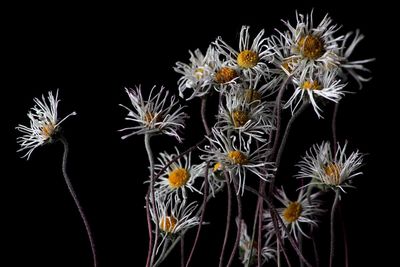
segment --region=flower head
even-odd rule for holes
[[[264,30],[261,30],[257,36],[256,36],[251,44],[250,41],[249,26],[242,26],[240,33],[239,46],[239,50],[236,50],[229,45],[225,42],[219,37],[215,42],[218,52],[225,56],[227,60],[227,64],[235,67],[239,69],[245,73],[251,73],[263,75],[267,75],[268,71],[267,62],[271,60],[272,53],[266,43],[266,38],[264,38]]]
[[[298,14],[296,11],[296,25],[292,26],[289,21],[285,22],[289,32],[280,35],[286,39],[285,43],[290,47],[292,55],[289,57],[294,68],[301,71],[309,71],[314,72],[315,69],[322,68],[328,69],[339,64],[337,52],[338,47],[337,42],[343,39],[343,36],[335,37],[334,35],[340,27],[334,26],[331,19],[327,14],[317,26],[314,25],[313,14],[308,15]]]
[[[225,105],[221,104],[219,108],[219,112],[217,116],[218,120],[215,127],[224,131],[232,131],[237,132],[241,142],[247,142],[250,144],[254,138],[255,139],[261,142],[266,142],[266,135],[269,134],[272,127],[272,120],[271,113],[267,108],[266,104],[260,101],[261,99],[256,100],[257,96],[257,91],[252,92],[248,92],[239,92],[235,94],[226,94],[225,101]],[[251,100],[252,97],[255,100]]]
[[[184,127],[184,121],[188,116],[183,111],[183,107],[179,105],[174,96],[168,97],[169,93],[162,86],[158,91],[155,85],[151,90],[148,100],[144,100],[142,94],[141,88],[140,86],[133,89],[125,89],[130,99],[132,105],[132,109],[122,105],[121,106],[127,109],[128,113],[125,119],[134,122],[138,125],[122,129],[119,131],[130,131],[129,134],[122,136],[122,140],[133,135],[148,134],[164,134],[175,137],[180,143],[182,139],[179,135],[179,130]]]
[[[58,98],[58,89],[55,95],[55,97],[51,91],[48,94],[47,101],[43,94],[41,100],[37,98],[34,98],[35,106],[28,113],[28,117],[30,120],[30,125],[26,126],[20,124],[15,128],[23,134],[17,138],[17,142],[20,146],[18,152],[26,150],[28,151],[21,157],[27,157],[28,160],[31,154],[37,147],[49,142],[52,142],[57,132],[59,131],[60,125],[65,119],[72,115],[76,115],[76,111],[59,120],[57,111],[59,99]]]
[[[299,163],[300,170],[297,176],[299,178],[312,178],[310,185],[316,185],[321,186],[324,188],[341,189],[343,192],[345,187],[352,187],[350,184],[352,178],[363,173],[357,170],[362,166],[363,156],[359,151],[352,152],[349,156],[346,155],[347,141],[343,147],[338,144],[337,152],[333,155],[329,142],[324,142],[320,145],[315,145],[310,149]]]
[[[186,200],[180,201],[175,201],[171,198],[167,198],[165,194],[159,191],[155,191],[155,209],[156,215],[151,208],[150,212],[153,223],[157,224],[160,230],[162,239],[158,248],[162,245],[166,238],[173,236],[199,224],[199,217],[194,214],[196,210],[198,205],[194,202],[187,203]]]
[[[184,93],[187,89],[191,89],[191,93],[187,100],[193,99],[195,97],[200,97],[206,95],[209,91],[213,83],[213,75],[215,71],[217,56],[214,48],[210,45],[205,55],[204,56],[198,48],[193,52],[189,51],[190,55],[190,64],[179,62],[176,63],[174,70],[183,76],[178,80],[178,87],[180,96],[183,97]]]
[[[344,94],[343,88],[347,85],[340,82],[342,81],[336,79],[336,71],[327,71],[323,73],[314,73],[312,76],[305,72],[304,71],[300,77],[294,77],[293,82],[295,89],[292,95],[284,106],[284,108],[290,107],[293,113],[303,101],[309,101],[312,105],[315,112],[320,119],[322,110],[318,104],[322,99],[328,100],[337,103],[341,99]]]
[[[316,216],[320,215],[323,211],[320,207],[321,202],[318,199],[318,194],[320,193],[315,193],[307,197],[303,190],[300,191],[298,196],[295,201],[291,201],[287,196],[284,190],[280,190],[278,189],[275,195],[276,199],[284,206],[281,208],[277,208],[277,211],[282,221],[296,240],[297,240],[299,231],[303,236],[308,237],[308,236],[304,231],[304,225],[313,226],[317,226]],[[265,228],[269,229],[273,228],[273,224],[271,216],[270,211],[266,211],[264,214],[264,218],[266,223]],[[279,225],[282,237],[286,237],[286,233],[281,225]]]
[[[161,174],[161,175],[155,184],[156,188],[167,195],[174,196],[175,201],[179,201],[182,198],[186,198],[187,194],[186,190],[194,191],[200,194],[202,193],[194,186],[195,180],[200,176],[204,175],[205,164],[204,163],[197,165],[191,163],[191,153],[183,156],[183,160],[180,158],[168,166],[165,172]],[[180,154],[179,150],[176,147],[176,155],[174,152],[173,154],[161,153],[158,159],[160,163],[155,165],[155,170],[157,174],[160,171],[171,161]]]
[[[253,150],[248,146],[239,141],[239,144],[236,144],[236,137],[233,135],[229,137],[225,133],[213,127],[211,137],[207,137],[211,143],[211,146],[206,146],[203,150],[206,154],[201,156],[201,160],[219,163],[222,169],[230,174],[231,178],[238,179],[238,188],[237,195],[240,191],[243,195],[246,178],[246,174],[248,170],[253,173],[261,179],[265,180],[270,176],[266,172],[268,165],[269,167],[273,164],[265,161],[265,156],[268,151],[265,145]]]

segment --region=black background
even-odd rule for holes
[[[283,29],[280,19],[295,19],[295,10],[308,13],[313,6],[317,21],[328,11],[336,23],[344,25],[342,33],[359,28],[366,37],[359,46],[355,55],[359,58],[376,57],[376,61],[370,65],[374,79],[356,94],[347,96],[342,103],[338,119],[339,140],[350,140],[352,147],[367,153],[364,175],[356,179],[357,190],[351,190],[343,199],[345,218],[349,238],[351,267],[369,264],[389,265],[395,258],[394,252],[399,245],[391,245],[387,242],[398,242],[396,217],[398,213],[396,190],[398,175],[396,134],[393,128],[398,124],[396,102],[398,87],[396,71],[397,54],[395,20],[390,7],[381,2],[380,7],[337,2],[291,5],[282,1],[277,3],[265,1],[217,4],[199,1],[190,5],[143,3],[126,6],[111,6],[107,4],[86,6],[53,5],[1,7],[2,85],[3,148],[1,195],[1,221],[6,224],[1,229],[0,266],[90,266],[90,251],[81,221],[64,183],[61,171],[62,145],[57,144],[36,149],[29,161],[19,158],[15,141],[17,134],[14,128],[19,123],[27,124],[26,112],[33,104],[32,98],[60,88],[60,117],[74,110],[79,114],[64,123],[64,133],[70,143],[69,174],[90,220],[97,244],[100,266],[144,266],[147,248],[144,200],[147,161],[141,136],[122,141],[117,130],[128,125],[124,120],[125,112],[118,104],[129,104],[123,88],[142,84],[143,88],[151,88],[152,84],[163,85],[177,93],[176,81],[180,77],[171,70],[176,61],[188,61],[188,49],[204,49],[219,35],[235,45],[241,25],[250,25],[254,33],[264,27],[269,35],[275,27]],[[297,123],[290,138],[284,160],[285,174],[290,175],[296,170],[291,167],[312,144],[330,138],[329,120],[319,120],[309,110]],[[192,266],[216,265],[223,233],[225,211],[224,196],[220,196],[209,208],[206,220],[213,222],[205,228]],[[183,147],[188,147],[202,137],[202,130],[198,115],[199,103],[192,101],[188,110],[192,117],[185,130],[187,141]],[[172,138],[158,137],[153,144],[155,151],[171,150],[176,143]],[[328,235],[320,234],[320,249],[326,263]],[[179,253],[175,253],[166,266],[175,265]],[[328,231],[327,225],[323,225],[321,230]],[[329,117],[330,105],[325,113]],[[339,255],[343,252],[338,244]]]

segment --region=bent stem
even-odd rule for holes
[[[62,143],[64,147],[63,159],[62,164],[62,170],[65,181],[69,191],[79,212],[81,218],[84,224],[86,231],[90,244],[92,253],[93,263],[94,267],[97,267],[97,258],[95,245],[92,232],[88,221],[83,209],[81,205],[74,189],[72,185],[66,170],[68,153],[69,153],[69,146],[67,140],[62,135],[59,139]]]
[[[330,230],[331,239],[330,242],[330,249],[329,266],[331,267],[333,266],[334,248],[334,244],[335,240],[334,235],[334,217],[336,208],[338,203],[339,197],[339,189],[336,189],[334,201],[332,205],[331,215]]]

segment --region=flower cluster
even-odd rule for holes
[[[360,88],[369,78],[363,73],[369,71],[365,65],[374,59],[355,60],[350,57],[363,37],[358,31],[340,35],[340,29],[327,14],[317,25],[312,13],[304,15],[296,12],[295,23],[284,21],[283,29],[277,29],[274,35],[266,37],[264,29],[253,35],[249,26],[242,26],[237,42],[230,43],[219,37],[210,43],[204,54],[197,48],[185,62],[177,62],[174,69],[179,75],[176,92],[171,92],[162,87],[153,86],[148,95],[139,85],[134,89],[125,89],[131,105],[120,105],[127,110],[126,120],[131,124],[119,131],[125,132],[121,139],[143,134],[149,163],[149,174],[144,182],[149,187],[145,199],[148,228],[150,237],[147,266],[159,266],[173,249],[191,228],[197,227],[197,233],[188,261],[188,265],[198,240],[201,228],[205,224],[204,213],[207,205],[222,190],[227,190],[227,225],[231,224],[232,206],[237,207],[236,221],[237,233],[230,259],[226,265],[224,256],[229,233],[226,229],[219,262],[219,266],[230,266],[237,251],[242,264],[249,267],[257,262],[259,266],[274,259],[280,267],[281,252],[291,266],[285,250],[289,243],[302,261],[308,264],[299,245],[305,240],[312,242],[321,220],[326,210],[323,196],[335,191],[331,212],[331,233],[334,232],[334,216],[336,207],[342,193],[353,186],[353,178],[361,174],[359,169],[363,164],[364,155],[357,150],[349,153],[347,140],[343,146],[336,140],[336,106],[332,122],[333,143],[326,141],[312,147],[298,163],[299,170],[291,180],[297,190],[291,193],[292,186],[281,185],[280,171],[283,167],[281,161],[291,127],[304,109],[311,106],[318,118],[322,117],[326,105],[339,102],[351,89],[346,89],[354,81]],[[55,96],[50,92],[48,98],[34,99],[35,105],[28,114],[30,126],[19,125],[16,129],[23,133],[17,140],[21,147],[19,151],[27,151],[24,157],[29,157],[35,148],[56,138],[61,122],[74,112],[59,121],[57,114],[58,90]],[[183,152],[182,144],[184,139],[182,132],[189,117],[180,102],[201,100],[201,115],[205,138]],[[254,207],[255,217],[249,234],[242,211],[242,202],[244,195],[254,193],[258,197]],[[155,151],[150,140],[160,135],[174,137],[179,143],[172,152]],[[208,103],[215,103],[216,114],[208,115],[206,107],[208,98],[216,100]],[[333,246],[330,255],[331,264],[333,259]],[[186,258],[183,252],[182,261]]]

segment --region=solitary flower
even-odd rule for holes
[[[255,74],[266,75],[268,74],[268,69],[267,62],[271,60],[272,53],[266,43],[266,38],[264,38],[264,30],[261,30],[257,36],[256,36],[251,44],[250,41],[249,26],[242,26],[240,33],[239,46],[239,50],[236,50],[229,45],[225,42],[219,37],[215,42],[218,52],[225,56],[227,60],[228,65],[236,67],[243,71],[243,73],[248,73],[250,72]]]
[[[362,165],[363,159],[363,155],[358,150],[351,153],[350,156],[346,156],[347,141],[343,147],[338,144],[337,152],[333,155],[329,142],[324,142],[320,145],[314,145],[305,155],[298,165],[300,170],[297,176],[299,178],[312,178],[310,185],[322,186],[324,188],[331,188],[335,190],[339,188],[343,191],[347,187],[352,187],[350,184],[353,177],[362,174],[362,172],[357,172]]]
[[[50,90],[46,101],[45,95],[42,95],[42,99],[34,98],[35,105],[27,114],[31,124],[27,126],[20,124],[15,128],[23,134],[17,138],[17,142],[20,146],[20,148],[17,152],[28,150],[22,157],[27,157],[28,160],[32,152],[38,147],[42,145],[53,141],[54,137],[59,130],[61,124],[68,116],[76,115],[76,111],[71,113],[59,121],[57,111],[59,99],[58,98],[58,91],[57,89],[55,97]]]
[[[183,156],[183,161],[181,157],[168,166],[165,172],[164,171],[154,185],[162,192],[170,196],[174,196],[175,201],[179,201],[182,197],[186,199],[187,195],[186,190],[194,191],[201,194],[201,193],[194,185],[195,180],[200,176],[204,175],[205,164],[195,165],[191,163],[191,153]],[[181,154],[176,147],[176,154],[160,153],[159,160],[160,163],[155,165],[155,170],[157,174],[160,171],[170,162],[177,156]]]
[[[133,109],[127,107],[123,105],[120,105],[128,110],[128,116],[124,119],[135,122],[138,125],[122,129],[119,131],[130,131],[129,134],[122,136],[122,140],[133,135],[150,134],[164,134],[175,137],[180,143],[182,140],[178,133],[179,130],[184,127],[184,121],[188,116],[182,111],[183,107],[179,105],[174,96],[168,97],[168,91],[164,91],[164,86],[157,90],[155,85],[151,90],[148,100],[144,100],[142,94],[140,86],[135,89],[125,89],[130,99]]]
[[[320,207],[320,202],[317,198],[319,193],[315,193],[307,197],[307,196],[302,189],[298,196],[296,201],[291,201],[287,196],[283,189],[281,190],[278,189],[275,195],[276,199],[285,207],[276,209],[282,221],[292,235],[297,240],[298,236],[298,232],[304,236],[309,238],[309,236],[305,233],[304,228],[305,225],[312,226],[317,226],[316,216],[320,215],[324,211],[318,207]],[[273,224],[270,211],[269,210],[264,213],[264,217],[266,224],[267,229],[273,229]],[[280,223],[279,227],[282,237],[287,237],[286,233],[281,224]]]
[[[191,100],[195,97],[200,97],[206,95],[209,91],[213,83],[213,76],[215,71],[216,63],[217,58],[215,50],[212,46],[209,46],[205,55],[204,56],[198,48],[193,52],[189,51],[190,55],[190,64],[179,62],[176,63],[174,70],[183,76],[178,80],[178,87],[180,96],[184,98],[184,93],[187,89],[191,89],[191,93],[187,100]]]
[[[325,71],[323,74],[317,73],[311,75],[305,72],[304,71],[300,77],[294,77],[293,81],[295,89],[292,95],[284,106],[284,108],[290,107],[293,113],[303,101],[307,101],[311,103],[315,112],[320,119],[322,110],[317,103],[324,99],[337,103],[341,99],[344,94],[343,88],[347,85],[340,82],[342,81],[336,79],[336,71]]]

